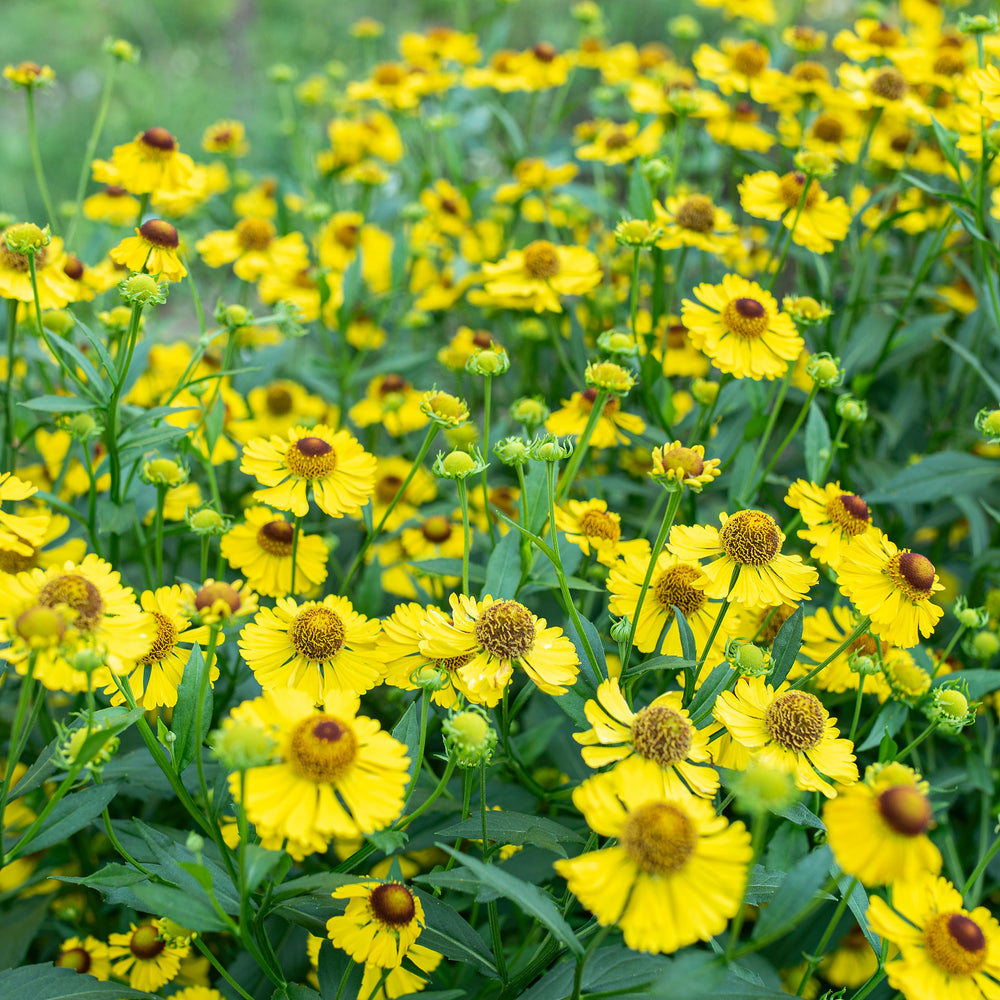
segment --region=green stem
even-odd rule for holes
[[[732,594],[742,567],[738,563],[734,568],[726,597],[723,601],[695,669],[695,677],[697,677],[708,656],[725,617],[731,605],[729,598]]]
[[[809,959],[797,989],[795,995],[801,997],[809,979],[820,963],[826,948],[848,904],[848,900],[860,881],[855,875],[851,880],[846,890],[841,892],[841,897],[818,945],[814,950],[817,957]]]
[[[207,804],[211,801],[207,782],[205,776],[202,749],[202,736],[204,725],[204,714],[205,704],[210,687],[210,679],[211,669],[216,656],[216,647],[221,626],[221,622],[215,622],[210,627],[209,636],[205,654],[205,661],[200,681],[195,714],[195,737],[196,741],[195,756],[195,761],[198,778],[203,800]]]
[[[581,1000],[581,995],[584,971],[589,960],[614,925],[610,924],[600,928],[589,943],[583,955],[578,958],[574,975],[574,982],[571,1000]]]
[[[294,599],[297,592],[296,586],[297,578],[297,555],[301,530],[302,516],[296,515],[294,524],[291,557],[291,573],[290,596]]]
[[[769,813],[765,810],[759,809],[753,814],[751,841],[753,853],[751,865],[759,860],[764,845],[766,832],[769,822]],[[727,954],[731,954],[737,947],[745,918],[746,910],[746,905],[742,903],[734,916],[730,929],[727,950]],[[720,816],[724,805],[719,811]]]
[[[938,728],[940,724],[938,720],[934,720],[916,737],[896,755],[896,760],[901,760],[923,742]]]
[[[484,415],[483,454],[488,456],[490,444],[490,423],[492,396],[492,388],[493,376],[486,373],[484,391]],[[490,514],[487,480],[487,468],[485,464],[481,474],[481,484],[483,499],[483,510],[486,518],[492,546],[496,546],[496,531],[493,518]]]
[[[818,392],[818,385],[814,384],[808,396],[795,419],[792,426],[773,455],[750,494],[750,502],[753,501],[782,454],[794,438],[803,423]],[[780,407],[780,402],[776,405],[774,417]],[[773,420],[768,431],[773,430]],[[758,463],[755,457],[754,469]],[[793,367],[790,365],[789,378]]]
[[[35,117],[34,98],[34,88],[29,86],[25,89],[27,106],[27,122],[29,145],[36,181],[52,231],[56,230],[57,217],[54,211],[46,180],[38,143]]]
[[[774,429],[795,368],[790,364],[785,376],[772,394],[769,417],[765,430],[756,449],[751,467],[746,476],[746,483],[753,483],[756,477],[756,472]],[[740,501],[741,506],[746,507],[752,502],[760,485],[759,483],[752,491],[748,491]],[[761,478],[761,484],[766,476],[766,472]]]
[[[194,936],[193,942],[198,950],[205,957],[228,984],[245,1000],[253,1000],[255,999],[240,986],[204,943],[199,936]]]
[[[405,794],[401,812],[405,809],[416,787],[423,760],[426,739],[431,693],[424,688],[421,695],[421,713],[417,755],[413,763],[413,774]]]
[[[863,672],[858,675],[858,686],[854,711],[849,737],[850,743],[854,743],[857,729],[859,721],[862,702],[863,691],[866,674]]]
[[[156,505],[154,519],[154,558],[157,586],[162,587],[164,583],[163,566],[163,538],[165,497],[169,487],[164,484],[158,484]]]
[[[455,479],[462,516],[463,533],[462,580],[462,594],[469,596],[469,564],[472,542],[468,499],[466,482],[464,478]]]
[[[790,685],[791,689],[801,688],[837,657],[852,645],[854,641],[867,632],[871,622],[870,617],[864,616],[853,631],[826,659]]]
[[[30,655],[26,674],[22,681],[15,716],[10,734],[9,745],[2,785],[0,789],[0,821],[3,816],[7,805],[10,789],[13,783],[13,775],[27,739],[27,733],[23,732],[25,725],[25,720],[29,715],[29,706],[34,686],[33,673],[38,651],[33,651]],[[0,836],[0,869],[4,863],[4,854],[2,838]]]
[[[16,452],[14,444],[14,411],[13,382],[16,357],[15,353],[16,323],[18,300],[10,299],[7,305],[7,361],[8,367],[6,375],[5,398],[4,405],[5,411],[3,467],[8,470],[13,470],[15,466]]]
[[[452,755],[448,760],[446,767],[438,784],[427,799],[411,814],[402,818],[394,824],[393,829],[398,830],[403,830],[426,811],[444,792],[456,766],[456,758]]]
[[[588,448],[590,439],[602,414],[606,402],[610,394],[610,390],[601,387],[592,403],[588,420],[581,434],[576,443],[574,451],[564,471],[556,496],[556,503],[561,501],[570,487]]]

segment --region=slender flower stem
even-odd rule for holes
[[[483,454],[488,456],[490,445],[490,423],[492,396],[492,388],[493,376],[486,373],[484,391],[484,420],[483,443]],[[483,510],[486,518],[492,546],[496,545],[496,533],[489,507],[489,496],[487,482],[487,469],[485,465],[481,473],[481,484],[483,499]]]
[[[791,690],[802,687],[854,643],[854,641],[867,632],[871,622],[870,617],[864,616],[853,631],[826,659],[790,685]]]
[[[527,500],[527,487],[522,463],[516,463],[515,466],[519,487],[518,520],[523,530],[520,535],[519,542],[521,574],[522,582],[526,577],[531,567],[531,540],[524,532],[531,530],[528,523]]]
[[[940,724],[938,720],[934,720],[916,737],[896,755],[897,760],[901,760],[923,742],[938,728]]]
[[[27,108],[27,124],[29,145],[36,181],[50,225],[55,232],[57,220],[46,180],[37,138],[34,101],[34,88],[30,86],[25,88]]]
[[[455,481],[462,515],[463,531],[462,584],[462,594],[469,596],[469,565],[472,543],[467,486],[464,478],[460,478]]]
[[[199,937],[195,936],[193,942],[198,950],[205,957],[228,984],[245,1000],[254,1000],[254,998],[241,987],[214,955],[208,947]],[[268,975],[271,978],[270,972]]]
[[[753,855],[751,865],[759,860],[765,842],[765,838],[769,822],[769,813],[763,809],[758,809],[753,813],[751,840]],[[729,932],[727,954],[732,954],[738,945],[740,936],[746,913],[746,905],[742,903],[734,916]],[[721,816],[723,807],[718,811]]]
[[[818,385],[814,384],[808,396],[800,410],[793,424],[761,474],[760,479],[748,494],[749,502],[753,501],[772,470],[801,427],[818,392]],[[774,421],[781,404],[777,403],[767,432],[773,431]],[[755,458],[754,469],[756,467],[760,452]],[[792,369],[790,365],[789,376],[790,379]]]
[[[417,780],[421,770],[426,742],[429,709],[431,694],[428,690],[424,689],[421,696],[420,724],[416,759],[413,763],[413,774],[405,793],[401,812],[405,809],[417,785]]]
[[[678,249],[673,266],[673,273],[670,288],[664,310],[667,320],[665,327],[661,346],[663,359],[666,360],[669,347],[670,317],[676,298],[677,288],[682,274],[689,250],[689,246],[685,245]]]
[[[15,354],[16,324],[18,301],[10,298],[7,305],[7,328],[6,332],[7,360],[7,366],[4,406],[5,410],[3,468],[11,470],[15,467],[14,426],[14,410],[13,383],[16,358]]]
[[[610,394],[610,390],[601,387],[592,403],[590,413],[584,429],[576,443],[574,451],[563,473],[555,498],[557,503],[561,501],[570,488],[576,473],[586,453],[590,439],[602,414],[606,402]]]
[[[216,647],[221,626],[221,622],[214,622],[210,627],[209,636],[205,654],[205,660],[199,687],[195,716],[195,761],[199,784],[203,799],[206,804],[210,801],[210,795],[205,775],[202,750],[202,734],[204,726],[204,716],[205,704],[210,688],[211,669],[216,656]]]
[[[630,307],[630,327],[636,349],[639,349],[639,338],[637,326],[639,284],[640,260],[641,247],[634,247],[633,252],[632,281]]]
[[[718,402],[724,388],[734,377],[729,373],[722,373],[719,380],[716,394],[709,407],[703,410],[698,423],[695,433],[691,439],[695,443],[700,442],[709,429],[716,410]]]
[[[154,557],[157,586],[162,587],[164,583],[163,564],[163,541],[164,519],[164,507],[166,495],[169,488],[166,484],[158,484],[156,505],[154,519]]]
[[[297,581],[297,556],[301,530],[302,516],[296,515],[294,524],[291,554],[291,572],[290,595],[294,600],[297,591],[296,585]]]
[[[734,568],[731,578],[726,598],[722,603],[695,669],[695,677],[697,677],[708,656],[725,617],[731,605],[729,598],[733,592],[742,567],[738,563]]]
[[[574,976],[573,991],[571,995],[571,1000],[581,1000],[584,971],[589,960],[612,928],[614,924],[608,924],[597,931],[588,945],[583,955],[578,958]]]
[[[403,830],[426,811],[444,792],[456,766],[456,758],[452,755],[448,760],[445,770],[435,788],[427,799],[411,814],[403,817],[395,823],[393,829],[398,830]]]
[[[635,639],[640,613],[652,580],[658,560],[672,526],[683,495],[683,489],[675,489],[670,495],[668,506],[661,523],[659,531],[651,552],[651,556],[632,617],[628,638],[624,650],[621,671],[623,676],[626,674]]]
[[[852,744],[854,743],[860,716],[865,678],[866,674],[862,672],[858,677],[858,686],[854,711],[850,732],[848,737]]]
[[[25,731],[25,721],[29,714],[29,707],[34,689],[34,668],[38,653],[33,650],[28,661],[27,672],[21,683],[16,711],[10,734],[9,744],[2,784],[0,788],[0,818],[4,815],[15,770],[26,743],[29,730]],[[4,858],[2,838],[0,838],[0,868],[3,864]]]
[[[768,422],[755,452],[752,465],[746,477],[746,483],[753,483],[756,477],[756,472],[774,429],[794,370],[790,363],[784,378],[773,393]],[[746,507],[752,502],[766,475],[766,471],[761,480],[753,489],[748,491],[740,502],[741,506]]]
[[[846,890],[842,890],[840,899],[819,943],[813,951],[816,957],[809,959],[796,991],[795,996],[801,997],[810,977],[819,965],[826,948],[848,904],[849,899],[860,880],[855,875],[851,880]]]

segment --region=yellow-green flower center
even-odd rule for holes
[[[282,557],[289,557],[292,551],[294,535],[294,530],[292,525],[282,520],[276,520],[264,524],[259,530],[256,537],[256,542],[261,549],[271,555]]]
[[[44,585],[38,593],[38,605],[47,608],[55,608],[63,604],[76,613],[75,627],[81,631],[88,632],[96,626],[104,611],[104,603],[98,588],[83,576],[75,574],[65,574],[55,578]]]
[[[764,724],[772,738],[787,749],[798,752],[814,748],[820,741],[823,735],[826,716],[821,704],[815,696],[802,691],[789,691],[777,697],[765,713]]]
[[[675,219],[678,225],[682,228],[702,233],[711,231],[715,221],[715,207],[711,199],[702,195],[691,195],[678,208]]]
[[[137,659],[137,663],[142,664],[158,663],[175,649],[178,634],[177,629],[169,617],[157,611],[148,612],[153,616],[156,626],[156,633],[150,649],[144,656]]]
[[[756,76],[763,72],[767,65],[769,56],[766,48],[757,41],[746,41],[733,50],[730,57],[732,67],[735,71],[748,77]]]
[[[825,507],[825,511],[831,522],[839,528],[843,533],[853,537],[862,533],[871,525],[871,515],[866,503],[859,497],[853,494],[841,494],[828,502]]]
[[[539,280],[547,280],[557,275],[560,270],[560,262],[556,248],[549,241],[539,240],[531,243],[523,249],[523,265],[528,277]]]
[[[336,656],[344,646],[346,635],[345,626],[340,616],[330,608],[321,605],[304,609],[297,614],[290,624],[288,630],[289,641],[297,653],[308,660],[316,662],[325,662]]]
[[[331,445],[321,438],[309,436],[293,441],[286,452],[285,461],[290,472],[298,478],[312,480],[323,478],[333,472],[337,464],[337,457]]]
[[[918,553],[903,551],[891,557],[883,571],[911,602],[915,602],[927,599],[931,596],[935,573],[934,565],[930,560]]]
[[[620,538],[620,525],[618,519],[608,512],[595,509],[591,509],[585,512],[581,518],[579,524],[581,533],[590,540],[617,543]]]
[[[702,573],[694,566],[681,563],[670,567],[662,572],[653,582],[653,592],[658,604],[672,614],[671,608],[676,606],[688,620],[702,610],[706,603],[707,599],[703,591],[694,586],[695,581],[702,579]]]
[[[369,897],[369,904],[377,920],[394,928],[406,927],[414,918],[416,912],[414,899],[410,891],[404,886],[398,883],[385,883],[374,888]]]
[[[276,236],[276,230],[273,224],[268,219],[256,217],[248,217],[239,221],[234,228],[237,242],[243,251],[261,251],[267,248]]]
[[[143,925],[135,930],[131,937],[129,944],[129,949],[136,958],[143,961],[151,961],[164,951],[166,944],[159,936],[159,931],[154,925]]]
[[[744,510],[731,515],[721,529],[719,535],[721,545],[728,556],[737,564],[760,566],[767,565],[780,551],[782,540],[780,531],[774,519],[765,513],[757,510]]]
[[[44,641],[59,642],[64,634],[66,625],[66,621],[62,614],[52,608],[36,605],[23,612],[15,619],[14,628],[20,638],[29,642],[40,642],[44,645]]]
[[[662,705],[648,707],[637,713],[631,727],[632,743],[637,753],[644,758],[655,761],[662,767],[668,767],[685,760],[692,746],[692,724],[675,710]]]
[[[288,748],[288,762],[297,773],[308,780],[318,783],[334,783],[346,774],[357,756],[358,742],[353,730],[346,723],[326,713],[316,713],[299,722],[293,729]]]
[[[914,837],[926,832],[930,827],[932,815],[928,799],[914,785],[899,785],[887,789],[878,796],[878,809],[885,822],[896,832],[907,837]]]
[[[646,873],[658,875],[670,875],[682,870],[687,864],[693,853],[697,842],[697,830],[689,817],[674,805],[664,802],[651,802],[639,807],[628,816],[620,837],[621,846],[637,866]]]
[[[961,913],[937,913],[929,919],[924,930],[924,947],[936,965],[952,975],[971,975],[978,972],[983,966],[987,956],[986,939],[980,926],[968,916]]]
[[[7,234],[17,227],[10,226],[0,232],[0,267],[10,270],[26,273],[30,271],[29,254],[15,251],[8,246],[6,239]],[[34,253],[36,271],[40,269],[45,265],[47,254],[47,247],[39,246]]]
[[[86,974],[89,970],[91,966],[91,956],[82,946],[62,951],[54,963],[55,967],[69,968],[81,974]]]
[[[728,301],[721,314],[722,321],[729,331],[745,339],[756,339],[763,335],[768,328],[769,318],[766,308],[757,300],[746,296]]]
[[[491,657],[501,660],[513,660],[524,656],[531,650],[535,638],[534,621],[531,612],[520,603],[510,600],[504,600],[494,603],[485,609],[475,625],[475,636],[478,643]]]

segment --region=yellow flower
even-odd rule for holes
[[[702,488],[712,482],[719,476],[721,460],[715,459],[704,461],[705,447],[699,444],[687,449],[679,440],[667,445],[654,448],[651,453],[652,467],[648,476],[668,486],[685,487],[701,493]]]
[[[631,440],[628,434],[641,434],[645,429],[645,424],[639,416],[621,411],[621,403],[617,397],[612,396],[606,400],[589,442],[589,447],[598,449],[612,447],[618,444],[628,444]],[[545,421],[545,427],[549,432],[558,436],[580,436],[585,428],[598,393],[597,388],[589,388],[581,392],[574,392],[568,400],[562,400],[562,407],[551,414]]]
[[[779,310],[776,300],[758,284],[736,275],[725,275],[721,285],[701,284],[694,289],[694,295],[703,305],[684,299],[682,305],[682,321],[694,346],[709,356],[720,371],[756,380],[780,378],[786,374],[789,363],[798,357],[805,345],[790,317]]]
[[[564,532],[568,541],[579,547],[585,556],[594,553],[599,563],[606,566],[613,566],[619,555],[640,555],[648,550],[648,544],[643,538],[625,542],[621,538],[620,515],[608,510],[606,500],[592,499],[585,501],[570,500],[555,508],[556,526],[558,530]]]
[[[806,692],[789,689],[787,682],[775,689],[761,677],[740,678],[734,691],[724,691],[716,701],[713,714],[726,728],[733,741],[764,765],[792,773],[799,789],[820,792],[830,798],[836,795],[835,789],[823,776],[845,784],[856,782],[858,777],[851,741],[839,737],[839,730],[817,697]]]
[[[208,126],[205,130],[202,137],[202,147],[206,152],[215,153],[223,153],[236,158],[245,156],[249,151],[249,145],[246,140],[246,133],[244,124],[237,120],[220,120]]]
[[[79,974],[88,974],[103,982],[110,978],[111,970],[108,945],[89,935],[82,939],[74,936],[62,942],[59,954],[53,963],[57,967],[73,969]]]
[[[180,192],[189,186],[193,178],[195,167],[191,158],[180,152],[176,140],[164,127],[153,127],[138,135],[132,142],[115,147],[110,162],[94,161],[94,177],[100,182],[120,185],[133,194]]]
[[[7,472],[0,474],[0,549],[23,556],[32,556],[42,543],[49,523],[49,516],[42,514],[27,516],[4,512],[1,505],[6,502],[24,500],[38,492],[37,487]]]
[[[288,432],[288,443],[274,435],[268,441],[257,437],[248,442],[244,449],[241,471],[255,476],[265,487],[253,493],[255,499],[281,510],[289,510],[298,518],[309,511],[308,496],[310,491],[318,507],[332,517],[357,514],[367,502],[374,489],[375,458],[363,450],[354,437],[344,431],[334,431],[323,424],[310,428],[298,426]]]
[[[166,941],[161,935],[160,920],[154,920],[150,923],[138,926],[130,924],[130,933],[109,935],[109,957],[114,963],[112,970],[115,976],[127,979],[132,988],[149,992],[156,990],[173,980],[179,972],[181,959],[187,955],[189,948],[188,944],[181,945]]]
[[[75,283],[65,272],[67,259],[61,238],[53,236],[46,244],[38,247],[34,253],[34,259],[38,289],[39,303],[43,310],[58,309],[81,298],[81,294]],[[32,287],[28,254],[11,249],[5,237],[18,227],[10,226],[0,232],[0,297],[28,303],[34,303],[34,291]]]
[[[179,282],[188,272],[178,255],[179,237],[175,227],[161,219],[151,219],[135,230],[137,236],[125,238],[108,255],[115,262],[135,272],[147,272],[171,282]]]
[[[239,219],[232,230],[217,230],[210,232],[196,243],[195,247],[209,267],[219,267],[232,263],[234,272],[238,278],[250,282],[257,281],[262,275],[276,270],[296,272],[309,267],[308,250],[301,234],[295,231],[279,238],[274,224],[268,218],[251,216]]]
[[[928,786],[914,770],[897,763],[870,765],[863,781],[838,789],[838,796],[825,804],[823,815],[828,841],[838,865],[849,875],[857,876],[865,886],[911,882],[926,873],[939,874],[943,862],[940,853],[926,834],[933,825],[932,809],[927,796]]]
[[[932,594],[943,589],[932,563],[925,556],[906,550],[900,550],[878,529],[857,538],[845,552],[837,571],[838,581],[841,590],[862,614],[872,618],[872,630],[894,645],[906,650],[916,645],[920,636],[930,637],[944,611],[931,601]]]
[[[749,834],[741,822],[729,823],[706,801],[684,792],[668,796],[644,783],[642,774],[627,769],[589,778],[573,792],[573,801],[597,835],[618,838],[615,846],[557,862],[554,866],[584,907],[591,911],[602,926],[616,924],[623,932],[625,944],[636,951],[667,953],[722,933],[741,905],[752,852]]]
[[[737,234],[737,229],[729,212],[716,206],[710,197],[701,194],[693,193],[686,196],[678,196],[667,199],[664,206],[658,200],[653,203],[655,219],[662,232],[656,245],[663,249],[673,249],[679,247],[692,247],[713,254],[721,254]]]
[[[317,704],[340,692],[364,693],[376,685],[380,677],[380,666],[374,654],[380,623],[357,613],[347,599],[330,595],[319,602],[298,603],[290,598],[279,598],[274,609],[261,609],[253,622],[244,627],[240,636],[239,645],[242,656],[265,691],[277,688],[293,688],[306,694]]]
[[[43,66],[31,61],[26,61],[16,65],[8,64],[3,71],[3,77],[16,86],[31,88],[48,84],[55,80],[55,74],[50,66]]]
[[[944,996],[972,1000],[992,1000],[997,994],[996,982],[1000,977],[1000,925],[985,907],[965,910],[961,894],[948,880],[928,873],[894,885],[892,906],[877,897],[871,897],[867,918],[871,929],[898,949],[898,955],[886,963],[889,986],[903,992],[909,1000],[939,1000]]]
[[[224,725],[253,724],[273,738],[278,745],[277,761],[256,767],[230,775],[230,793],[241,802],[267,849],[286,849],[297,861],[314,852],[324,852],[333,838],[348,838],[374,832],[395,820],[402,810],[409,763],[405,747],[382,730],[376,721],[356,714],[360,705],[356,694],[332,693],[318,709],[311,696],[291,688],[272,690],[233,709]]]
[[[845,549],[857,538],[872,531],[871,515],[866,503],[856,495],[842,490],[838,481],[821,487],[800,478],[790,486],[784,502],[793,508],[800,510],[807,527],[797,532],[799,537],[813,543],[811,557],[836,568],[842,560]]]
[[[423,395],[398,374],[388,374],[372,378],[366,389],[366,396],[348,411],[349,418],[360,427],[367,427],[373,424],[380,424],[392,437],[398,437],[427,426],[429,419],[422,407]]]
[[[873,950],[860,926],[856,924],[842,937],[836,949],[831,953],[825,955],[818,969],[824,978],[835,987],[858,988],[875,975],[879,966],[879,957]]]
[[[610,165],[625,163],[638,157],[652,155],[658,150],[664,127],[657,119],[641,130],[637,119],[621,124],[610,121],[597,123],[588,123],[591,132],[590,141],[578,146],[575,154],[578,159],[586,161],[596,161]]]

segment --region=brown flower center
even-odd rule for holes
[[[335,470],[337,463],[336,453],[328,442],[320,438],[309,436],[292,442],[286,452],[285,459],[289,471],[298,478],[312,480],[323,478],[329,475]]]
[[[144,223],[139,229],[140,234],[147,243],[162,249],[175,250],[179,245],[179,239],[177,231],[174,226],[162,219],[151,219]]]
[[[256,542],[261,549],[269,554],[282,557],[287,557],[291,555],[293,545],[294,531],[293,526],[283,520],[276,520],[264,524],[259,530],[256,537]]]
[[[845,534],[853,537],[865,532],[871,523],[871,516],[866,503],[859,497],[853,494],[841,494],[827,503],[824,509],[831,522],[835,525]]]
[[[874,45],[885,47],[891,47],[899,44],[902,36],[897,29],[883,22],[881,22],[871,29],[867,36],[867,41]]]
[[[784,174],[780,179],[779,186],[780,196],[790,210],[797,209],[802,199],[806,181],[806,175],[798,170]],[[803,209],[808,209],[815,203],[822,191],[819,184],[814,178],[810,183],[805,198]]]
[[[129,949],[136,958],[143,961],[151,961],[164,951],[166,944],[159,936],[159,931],[154,925],[142,925],[134,931],[129,942]]]
[[[885,100],[892,101],[900,100],[907,94],[908,86],[905,79],[899,71],[892,68],[886,68],[877,73],[871,81],[870,88],[873,94]]]
[[[579,523],[582,534],[590,540],[618,543],[620,537],[620,525],[617,516],[607,512],[595,509],[590,509],[582,516]]]
[[[142,657],[136,660],[140,664],[153,664],[161,661],[175,649],[178,634],[177,629],[169,617],[157,611],[148,612],[153,616],[156,626],[156,633],[149,651]]]
[[[288,414],[293,408],[293,398],[291,392],[287,389],[281,386],[272,386],[267,389],[265,401],[265,405],[269,414],[273,416],[283,416]]]
[[[177,148],[177,144],[174,138],[168,130],[162,127],[153,127],[144,132],[140,137],[140,142],[144,145],[157,152],[162,153],[168,153],[173,151]]]
[[[299,722],[293,729],[288,748],[288,763],[301,776],[316,783],[335,783],[347,773],[357,756],[358,740],[352,728],[341,720],[325,713],[316,713]]]
[[[531,650],[535,637],[534,618],[530,611],[520,603],[510,600],[503,600],[494,603],[485,609],[475,625],[476,642],[492,657],[501,660],[513,660],[521,658]]]
[[[831,114],[820,114],[811,126],[811,133],[813,137],[825,143],[838,144],[843,140],[846,130],[842,121]]]
[[[826,67],[815,61],[808,60],[797,63],[792,69],[790,75],[797,82],[808,84],[817,83],[828,83],[830,78]]]
[[[633,861],[643,872],[656,875],[669,875],[681,871],[687,864],[693,853],[697,843],[697,831],[691,819],[677,807],[667,802],[650,802],[631,812],[627,818],[620,839],[621,846]]]
[[[8,550],[0,549],[0,571],[12,574],[20,572],[34,567],[37,563],[38,549],[33,546],[29,546],[32,550],[30,554],[24,554]],[[18,541],[23,545],[29,545],[21,536],[16,536]]]
[[[703,579],[703,575],[697,567],[681,563],[664,570],[653,582],[653,593],[659,604],[671,615],[674,606],[680,609],[685,618],[689,619],[702,610],[707,601],[705,594],[693,584]]]
[[[765,713],[764,725],[773,739],[787,749],[799,752],[813,749],[822,739],[826,717],[821,704],[815,696],[802,691],[789,691],[777,697]]]
[[[932,815],[929,800],[913,785],[901,785],[889,788],[878,796],[878,806],[881,816],[894,831],[905,836],[914,837],[926,832],[931,824]]]
[[[405,79],[405,74],[402,68],[398,64],[392,63],[384,63],[377,66],[372,77],[377,85],[390,87],[397,86]]]
[[[606,149],[611,151],[624,148],[629,144],[629,138],[627,134],[620,130],[616,130],[607,136],[605,140],[605,145]]]
[[[239,610],[241,603],[240,593],[231,585],[223,581],[216,581],[202,586],[195,597],[195,606],[200,612],[211,608],[219,601],[225,602],[233,614]]]
[[[727,555],[737,564],[760,566],[767,565],[780,551],[782,540],[780,530],[772,517],[763,512],[755,510],[744,510],[736,513],[726,521],[720,531],[720,542]]]
[[[268,219],[255,217],[248,217],[237,222],[234,230],[237,242],[243,251],[261,251],[267,248],[276,237],[276,228]]]
[[[69,968],[81,974],[85,974],[89,971],[92,962],[90,954],[82,947],[78,947],[62,951],[54,963],[55,967]]]
[[[782,605],[774,609],[768,608],[762,610],[758,618],[758,626],[759,632],[757,641],[763,644],[769,645],[773,643],[781,627],[795,609],[789,605]]]
[[[633,746],[639,755],[657,763],[662,767],[669,767],[682,761],[687,757],[692,745],[692,724],[675,710],[662,705],[648,707],[639,711],[632,722],[631,731]]]
[[[560,270],[560,263],[557,251],[553,244],[544,240],[537,240],[525,247],[523,253],[523,262],[525,271],[529,277],[538,280],[547,280],[557,275]]]
[[[931,596],[935,575],[935,568],[932,562],[922,555],[904,550],[891,558],[883,571],[912,603],[927,599]]]
[[[968,916],[961,913],[936,913],[929,919],[924,929],[924,945],[929,955],[939,967],[952,975],[967,976],[978,972],[983,966],[987,957],[986,939],[980,926]]]
[[[302,609],[290,623],[288,630],[289,641],[296,652],[307,660],[319,663],[331,660],[338,654],[345,644],[346,632],[344,624],[340,616],[330,608],[320,605]]]
[[[554,46],[550,43],[543,41],[533,46],[531,50],[535,58],[542,62],[547,63],[553,62],[558,53]]]
[[[94,584],[83,576],[78,574],[66,574],[54,578],[42,587],[38,595],[38,605],[48,608],[55,608],[61,605],[67,606],[76,613],[75,627],[81,631],[88,632],[94,629],[104,612],[104,603],[100,592]]]
[[[410,891],[404,886],[398,883],[386,883],[373,889],[369,898],[369,904],[377,920],[394,928],[401,928],[406,926],[413,920],[416,913],[414,899]]]
[[[402,392],[410,386],[399,374],[386,374],[379,385],[378,391],[381,396]]]
[[[769,318],[766,308],[756,299],[744,297],[729,301],[724,308],[721,315],[722,321],[730,332],[744,339],[755,339],[760,337],[768,330]]]
[[[735,71],[748,77],[759,76],[767,66],[769,57],[768,50],[758,42],[750,40],[741,44],[732,52],[730,58],[732,67]]]
[[[933,64],[933,73],[945,76],[956,76],[965,72],[967,62],[961,53],[949,48],[941,50]]]
[[[83,277],[85,267],[82,261],[74,255],[67,255],[63,267],[63,271],[71,280],[78,281]]]
[[[390,474],[381,477],[376,481],[375,488],[375,496],[378,501],[382,503],[389,503],[394,499],[403,483],[403,479],[396,475]]]
[[[422,533],[429,542],[436,544],[444,543],[452,534],[452,527],[448,519],[441,515],[436,515],[426,519],[422,527]]]
[[[716,209],[711,199],[702,195],[692,195],[683,201],[677,210],[676,217],[677,224],[683,228],[702,233],[711,231],[714,226]]]

